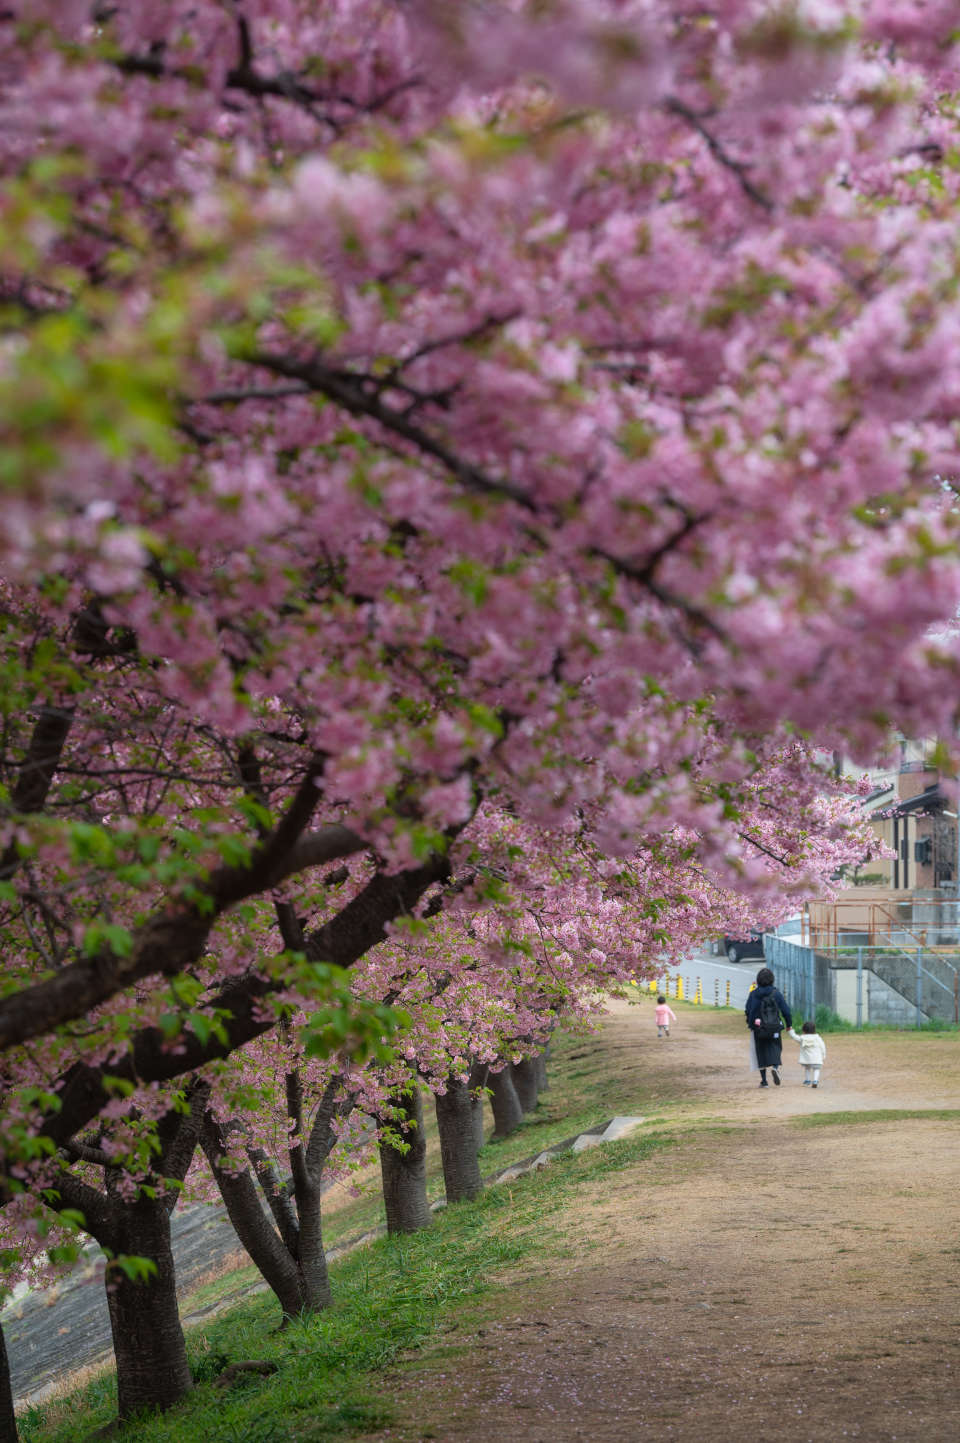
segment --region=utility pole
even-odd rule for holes
[[[955,874],[954,884],[955,898],[955,912],[954,925],[957,936],[958,945],[960,945],[960,814],[945,809],[941,815],[956,821],[956,852],[954,868]]]

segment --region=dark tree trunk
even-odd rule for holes
[[[209,1112],[204,1122],[202,1144],[229,1217],[245,1250],[279,1301],[284,1322],[330,1305],[330,1289],[322,1237],[321,1202],[322,1163],[316,1174],[302,1166],[295,1187],[296,1208],[282,1208],[283,1237],[266,1216],[249,1169],[237,1175],[219,1165],[227,1149],[228,1126],[221,1125]],[[260,1182],[271,1189],[266,1198],[276,1200],[274,1167],[264,1168],[262,1157],[256,1171]]]
[[[144,1281],[132,1281],[115,1262],[108,1264],[106,1276],[108,1306],[117,1366],[118,1414],[124,1421],[143,1411],[169,1408],[189,1392],[192,1382],[177,1305],[169,1213],[162,1202],[141,1199],[133,1205],[123,1204],[123,1215],[114,1233],[111,1251],[151,1259],[158,1272]]]
[[[170,1238],[170,1218],[180,1192],[163,1181],[183,1182],[196,1148],[210,1086],[195,1079],[186,1086],[187,1112],[177,1105],[158,1120],[156,1131],[158,1146],[155,1175],[146,1181],[155,1191],[152,1197],[142,1190],[133,1202],[121,1192],[121,1175],[101,1147],[74,1140],[67,1145],[68,1156],[104,1167],[105,1192],[64,1169],[56,1180],[57,1207],[75,1208],[84,1214],[84,1227],[109,1255],[105,1283],[117,1370],[118,1412],[122,1422],[143,1411],[167,1409],[182,1399],[193,1385],[177,1305],[174,1264]],[[125,1256],[148,1259],[156,1269],[140,1281],[128,1277],[116,1259]]]
[[[470,1073],[469,1084],[471,1095],[471,1114],[473,1119],[475,1144],[478,1150],[482,1148],[485,1142],[484,1131],[484,1096],[488,1084],[489,1064],[475,1064]]]
[[[523,1121],[523,1111],[514,1086],[509,1065],[498,1072],[490,1073],[489,1084],[491,1091],[491,1103],[494,1121],[493,1138],[503,1139],[516,1131]]]
[[[298,1187],[296,1191],[299,1220],[299,1263],[304,1312],[312,1312],[326,1308],[331,1303],[331,1293],[322,1233],[322,1196],[319,1175]]]
[[[235,1176],[219,1166],[227,1150],[228,1133],[242,1127],[236,1122],[221,1124],[209,1112],[205,1115],[202,1143],[229,1215],[242,1244],[279,1300],[284,1320],[328,1307],[331,1295],[322,1231],[322,1180],[325,1163],[337,1139],[336,1120],[348,1117],[354,1105],[353,1096],[343,1092],[342,1079],[336,1076],[326,1088],[307,1139],[299,1073],[292,1071],[284,1077],[292,1142],[289,1153],[293,1184],[281,1182],[274,1162],[257,1149],[247,1149],[276,1224],[274,1229],[261,1206],[249,1170]]]
[[[539,1094],[549,1090],[549,1079],[548,1075],[547,1062],[549,1051],[549,1045],[544,1051],[538,1054],[534,1060],[536,1068],[536,1077]]]
[[[483,1190],[483,1181],[479,1169],[473,1112],[473,1102],[468,1084],[451,1076],[447,1079],[445,1095],[436,1097],[436,1111],[441,1148],[441,1156],[447,1202],[452,1203],[473,1198]]]
[[[511,1065],[510,1071],[515,1090],[521,1107],[525,1115],[532,1113],[536,1109],[538,1098],[537,1064],[534,1058],[524,1058],[519,1062]]]
[[[290,1255],[295,1257],[297,1249],[298,1224],[296,1210],[291,1191],[292,1183],[282,1180],[276,1163],[259,1148],[247,1148],[247,1153],[276,1224],[281,1238]]]
[[[241,1243],[278,1299],[285,1320],[298,1316],[305,1307],[297,1258],[297,1230],[290,1236],[291,1246],[281,1238],[263,1211],[257,1189],[248,1169],[238,1175],[219,1166],[227,1149],[224,1131],[209,1112],[205,1116],[201,1143],[231,1222]]]
[[[414,1080],[407,1091],[393,1099],[395,1115],[392,1120],[408,1149],[404,1153],[387,1141],[381,1141],[379,1148],[382,1184],[388,1234],[411,1233],[430,1226],[432,1217],[427,1198],[426,1181],[426,1140],[424,1134],[424,1119],[421,1094]]]
[[[298,1075],[290,1074],[287,1079],[288,1105],[294,1136],[304,1138],[304,1146],[291,1148],[290,1155],[294,1194],[299,1222],[299,1259],[305,1310],[311,1312],[330,1306],[331,1293],[322,1233],[322,1178],[325,1164],[339,1137],[335,1124],[348,1118],[354,1106],[354,1095],[343,1092],[343,1077],[335,1076],[326,1087],[307,1139],[305,1133]]]
[[[9,1367],[9,1362],[2,1327],[0,1327],[0,1443],[18,1443],[18,1434],[13,1405],[12,1388]]]

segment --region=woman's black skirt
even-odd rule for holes
[[[782,1044],[780,1036],[771,1038],[756,1036],[755,1039],[758,1063],[760,1068],[780,1067],[782,1056]]]

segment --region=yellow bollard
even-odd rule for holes
[[[726,979],[726,989],[725,1006],[729,1008],[731,1004],[730,1000],[731,984],[730,980]]]
[[[655,995],[658,990],[658,985],[656,980],[651,980],[649,984],[649,992]]]
[[[683,1000],[684,996],[684,987],[683,978],[678,974],[675,980],[676,982],[676,989],[675,994],[676,1000]]]

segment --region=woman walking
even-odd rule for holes
[[[757,1066],[760,1072],[760,1087],[767,1088],[767,1069],[771,1071],[775,1085],[780,1086],[781,1080],[779,1072],[782,1059],[782,1029],[792,1027],[792,1013],[781,992],[774,986],[774,973],[767,967],[762,967],[757,975],[755,988],[749,994],[745,1009],[746,1023],[752,1034]]]

